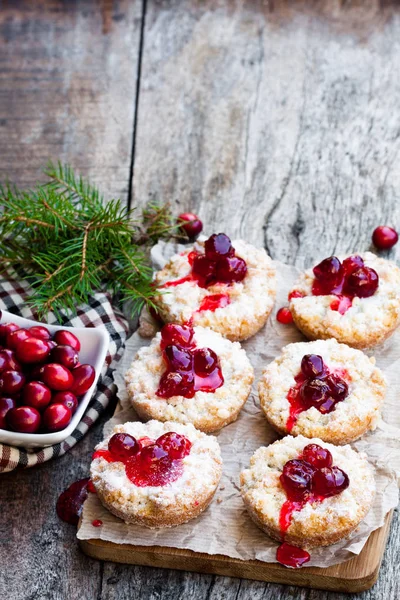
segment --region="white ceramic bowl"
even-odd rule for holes
[[[0,429],[0,442],[5,444],[27,448],[35,448],[46,447],[60,442],[66,439],[71,434],[78,424],[82,417],[88,405],[97,384],[98,379],[104,364],[109,344],[109,336],[105,329],[101,328],[68,327],[44,324],[39,322],[21,317],[5,311],[2,311],[1,323],[13,322],[25,328],[29,328],[35,325],[43,325],[53,334],[58,330],[69,330],[73,332],[79,340],[81,344],[81,349],[79,353],[79,362],[91,364],[95,368],[96,374],[95,379],[91,387],[82,397],[69,425],[64,429],[60,431],[52,433],[21,433]]]

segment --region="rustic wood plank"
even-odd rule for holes
[[[75,2],[15,0],[1,3],[0,22],[0,145],[1,149],[0,182],[7,177],[15,183],[26,186],[32,185],[41,175],[41,170],[49,159],[69,162],[100,185],[107,197],[115,196],[127,201],[130,174],[142,4],[141,0],[102,1],[86,0]]]

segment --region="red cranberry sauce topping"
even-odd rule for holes
[[[312,287],[312,294],[316,296],[321,295],[334,295],[338,297],[331,303],[330,308],[343,314],[351,307],[353,297],[365,298],[373,295],[379,287],[379,277],[375,270],[369,267],[365,266],[363,259],[358,255],[354,255],[347,258],[341,263],[337,257],[333,256],[325,259],[313,268],[315,278]]]
[[[190,274],[180,279],[167,282],[160,287],[166,287],[176,286],[188,281],[194,281],[201,287],[206,288],[217,283],[231,284],[235,282],[239,282],[243,280],[247,273],[247,266],[245,261],[241,258],[236,256],[230,238],[222,233],[214,234],[204,243],[205,250],[204,254],[194,251],[188,255],[188,259],[189,263],[192,267]]]
[[[109,462],[119,461],[124,463],[127,477],[138,487],[153,486],[163,486],[176,480],[183,474],[183,466],[182,459],[189,454],[192,446],[190,440],[183,435],[173,432],[167,432],[154,441],[146,437],[138,440],[126,433],[116,433],[109,439],[108,450],[99,450],[94,453],[93,458],[103,457]]]
[[[348,395],[348,386],[346,382],[343,378],[345,376],[349,377],[348,373],[343,369],[334,371],[330,371],[321,356],[312,354],[303,356],[301,363],[301,370],[295,378],[295,384],[289,390],[287,396],[290,406],[288,419],[286,425],[288,431],[291,431],[295,424],[300,413],[314,406],[317,410],[323,414],[329,413],[335,410],[337,403],[344,400]]]
[[[301,510],[307,502],[320,502],[329,497],[339,494],[349,486],[349,478],[343,470],[336,466],[332,465],[332,456],[330,452],[316,444],[309,444],[304,448],[301,456],[297,459],[290,460],[284,465],[280,480],[288,499],[283,503],[280,514],[280,529],[283,537],[290,525],[293,512]]]
[[[158,397],[167,398],[178,395],[191,399],[197,391],[212,392],[223,385],[224,381],[218,356],[210,348],[196,348],[193,339],[194,333],[191,327],[168,324],[161,330],[161,346],[167,369],[160,379],[159,387],[156,393]]]
[[[310,554],[306,551],[300,548],[291,545],[286,543],[284,543],[279,546],[277,550],[276,557],[277,561],[287,567],[294,568],[299,568],[310,560]]]

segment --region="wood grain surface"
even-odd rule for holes
[[[47,158],[67,160],[101,184],[106,193],[142,205],[150,198],[171,201],[176,209],[193,209],[205,220],[207,231],[222,229],[266,247],[274,258],[302,265],[326,254],[368,248],[372,229],[381,222],[400,226],[399,114],[400,98],[400,8],[386,0],[330,0],[310,2],[241,0],[96,0],[22,2],[18,0],[0,4],[0,176],[25,184],[33,183]],[[351,598],[395,600],[399,598],[400,522],[396,511],[378,582],[370,591],[354,596],[217,576],[98,562],[85,556],[78,549],[73,528],[57,520],[54,509],[58,494],[71,482],[87,474],[92,448],[102,435],[99,423],[80,444],[59,460],[35,469],[0,476],[0,597],[9,600],[159,600],[197,599],[212,600],[269,600],[276,599],[326,600]],[[400,247],[391,255],[400,259]]]

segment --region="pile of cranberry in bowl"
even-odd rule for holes
[[[99,328],[75,328],[41,324],[3,311],[0,320],[0,442],[28,448],[43,447],[61,442],[69,436],[78,424],[88,404],[105,360],[109,341],[107,331]]]

